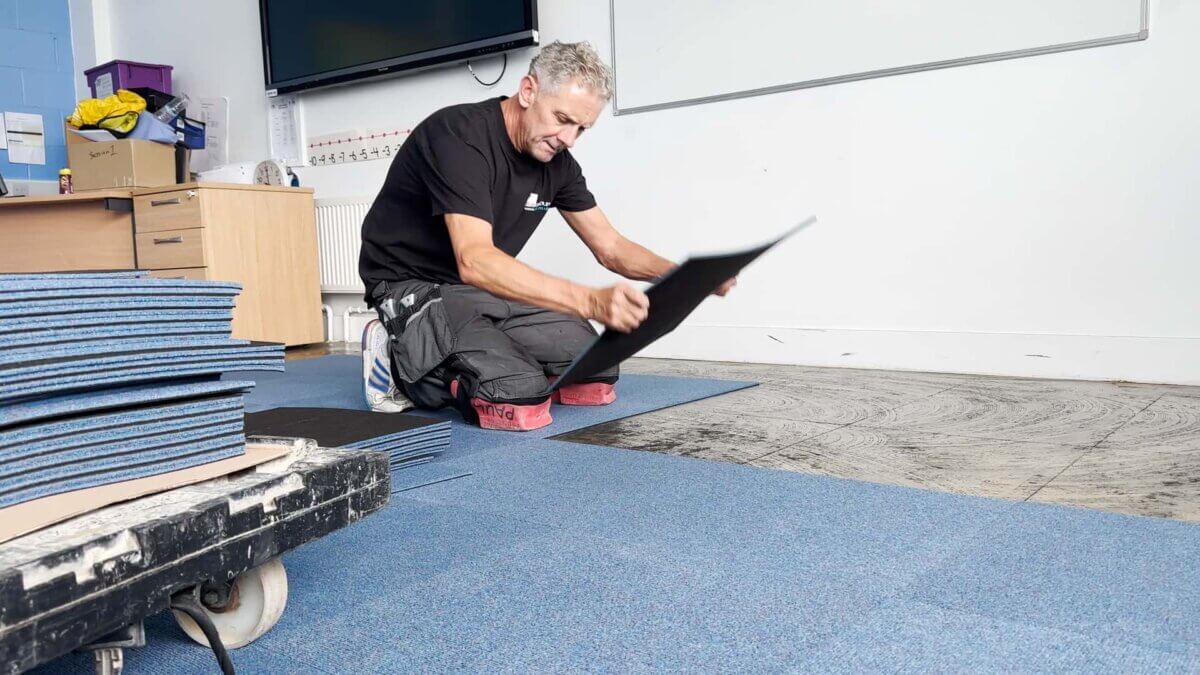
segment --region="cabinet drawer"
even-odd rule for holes
[[[198,191],[193,189],[188,189],[134,197],[134,210],[135,228],[138,233],[197,228],[202,226],[200,206],[200,197]]]
[[[154,232],[140,232],[135,235],[138,268],[149,270],[158,270],[201,267],[206,266],[204,247],[204,229],[188,229]]]
[[[201,268],[189,268],[167,269],[154,270],[149,273],[151,277],[162,279],[175,279],[204,280],[208,279],[208,272],[207,268],[199,267]]]

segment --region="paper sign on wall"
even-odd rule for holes
[[[4,112],[8,151],[8,162],[15,164],[28,164],[45,165],[45,143],[43,119],[41,115],[24,113]]]
[[[7,139],[6,128],[4,120],[4,115],[0,113],[0,150],[6,150],[8,146],[7,143]]]
[[[294,95],[277,97],[270,99],[269,118],[269,136],[271,157],[290,166],[302,166],[305,162],[305,157],[302,151],[302,124],[299,98]]]
[[[192,151],[191,169],[196,172],[209,170],[228,164],[229,150],[228,144],[229,132],[229,97],[217,97],[213,98],[199,97],[197,101],[198,107],[195,113],[189,110],[189,116],[205,124],[205,149]]]

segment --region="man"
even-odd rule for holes
[[[444,108],[417,125],[393,161],[384,184],[364,222],[360,269],[369,303],[381,316],[364,331],[364,391],[373,410],[398,411],[415,404],[434,409],[454,404],[468,419],[490,429],[531,430],[551,423],[548,386],[596,336],[588,319],[619,331],[633,331],[646,317],[650,306],[646,295],[625,282],[596,289],[544,274],[515,259],[550,207],[556,208],[602,266],[631,280],[655,280],[676,266],[618,233],[600,210],[570,149],[596,121],[612,94],[611,72],[589,44],[554,42],[539,51],[515,96]],[[556,392],[554,399],[563,404],[602,405],[615,401],[616,367]],[[725,295],[733,279],[716,292]]]

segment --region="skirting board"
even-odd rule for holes
[[[990,333],[822,328],[805,329],[768,326],[726,326],[685,323],[638,355],[643,357],[978,374],[1056,379],[1112,380],[1169,384],[1200,385],[1200,337],[1136,337],[1013,333]],[[361,297],[327,293],[323,298],[340,318],[347,307],[363,305]],[[373,314],[354,315],[348,342],[358,343],[363,327]]]
[[[1200,386],[1200,337],[1135,337],[1046,334],[839,329],[807,329],[766,327],[701,325],[686,323],[638,354],[644,357],[975,374],[1056,379],[1108,380]]]

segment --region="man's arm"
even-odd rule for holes
[[[647,316],[649,302],[644,293],[624,283],[601,289],[595,289],[552,276],[534,269],[496,248],[493,242],[493,229],[491,224],[479,218],[462,214],[446,214],[445,218],[462,281],[499,297],[597,321],[618,331],[627,332],[637,327]]]
[[[629,279],[644,281],[657,280],[679,266],[621,235],[610,222],[598,206],[582,211],[560,211],[566,221],[589,249],[601,265],[613,272]],[[722,297],[737,283],[735,278],[726,282],[713,293]]]
[[[600,208],[597,206],[583,211],[560,211],[561,215],[589,249],[602,266],[626,278],[641,281],[653,281],[673,270],[677,265],[621,235],[612,225]]]

